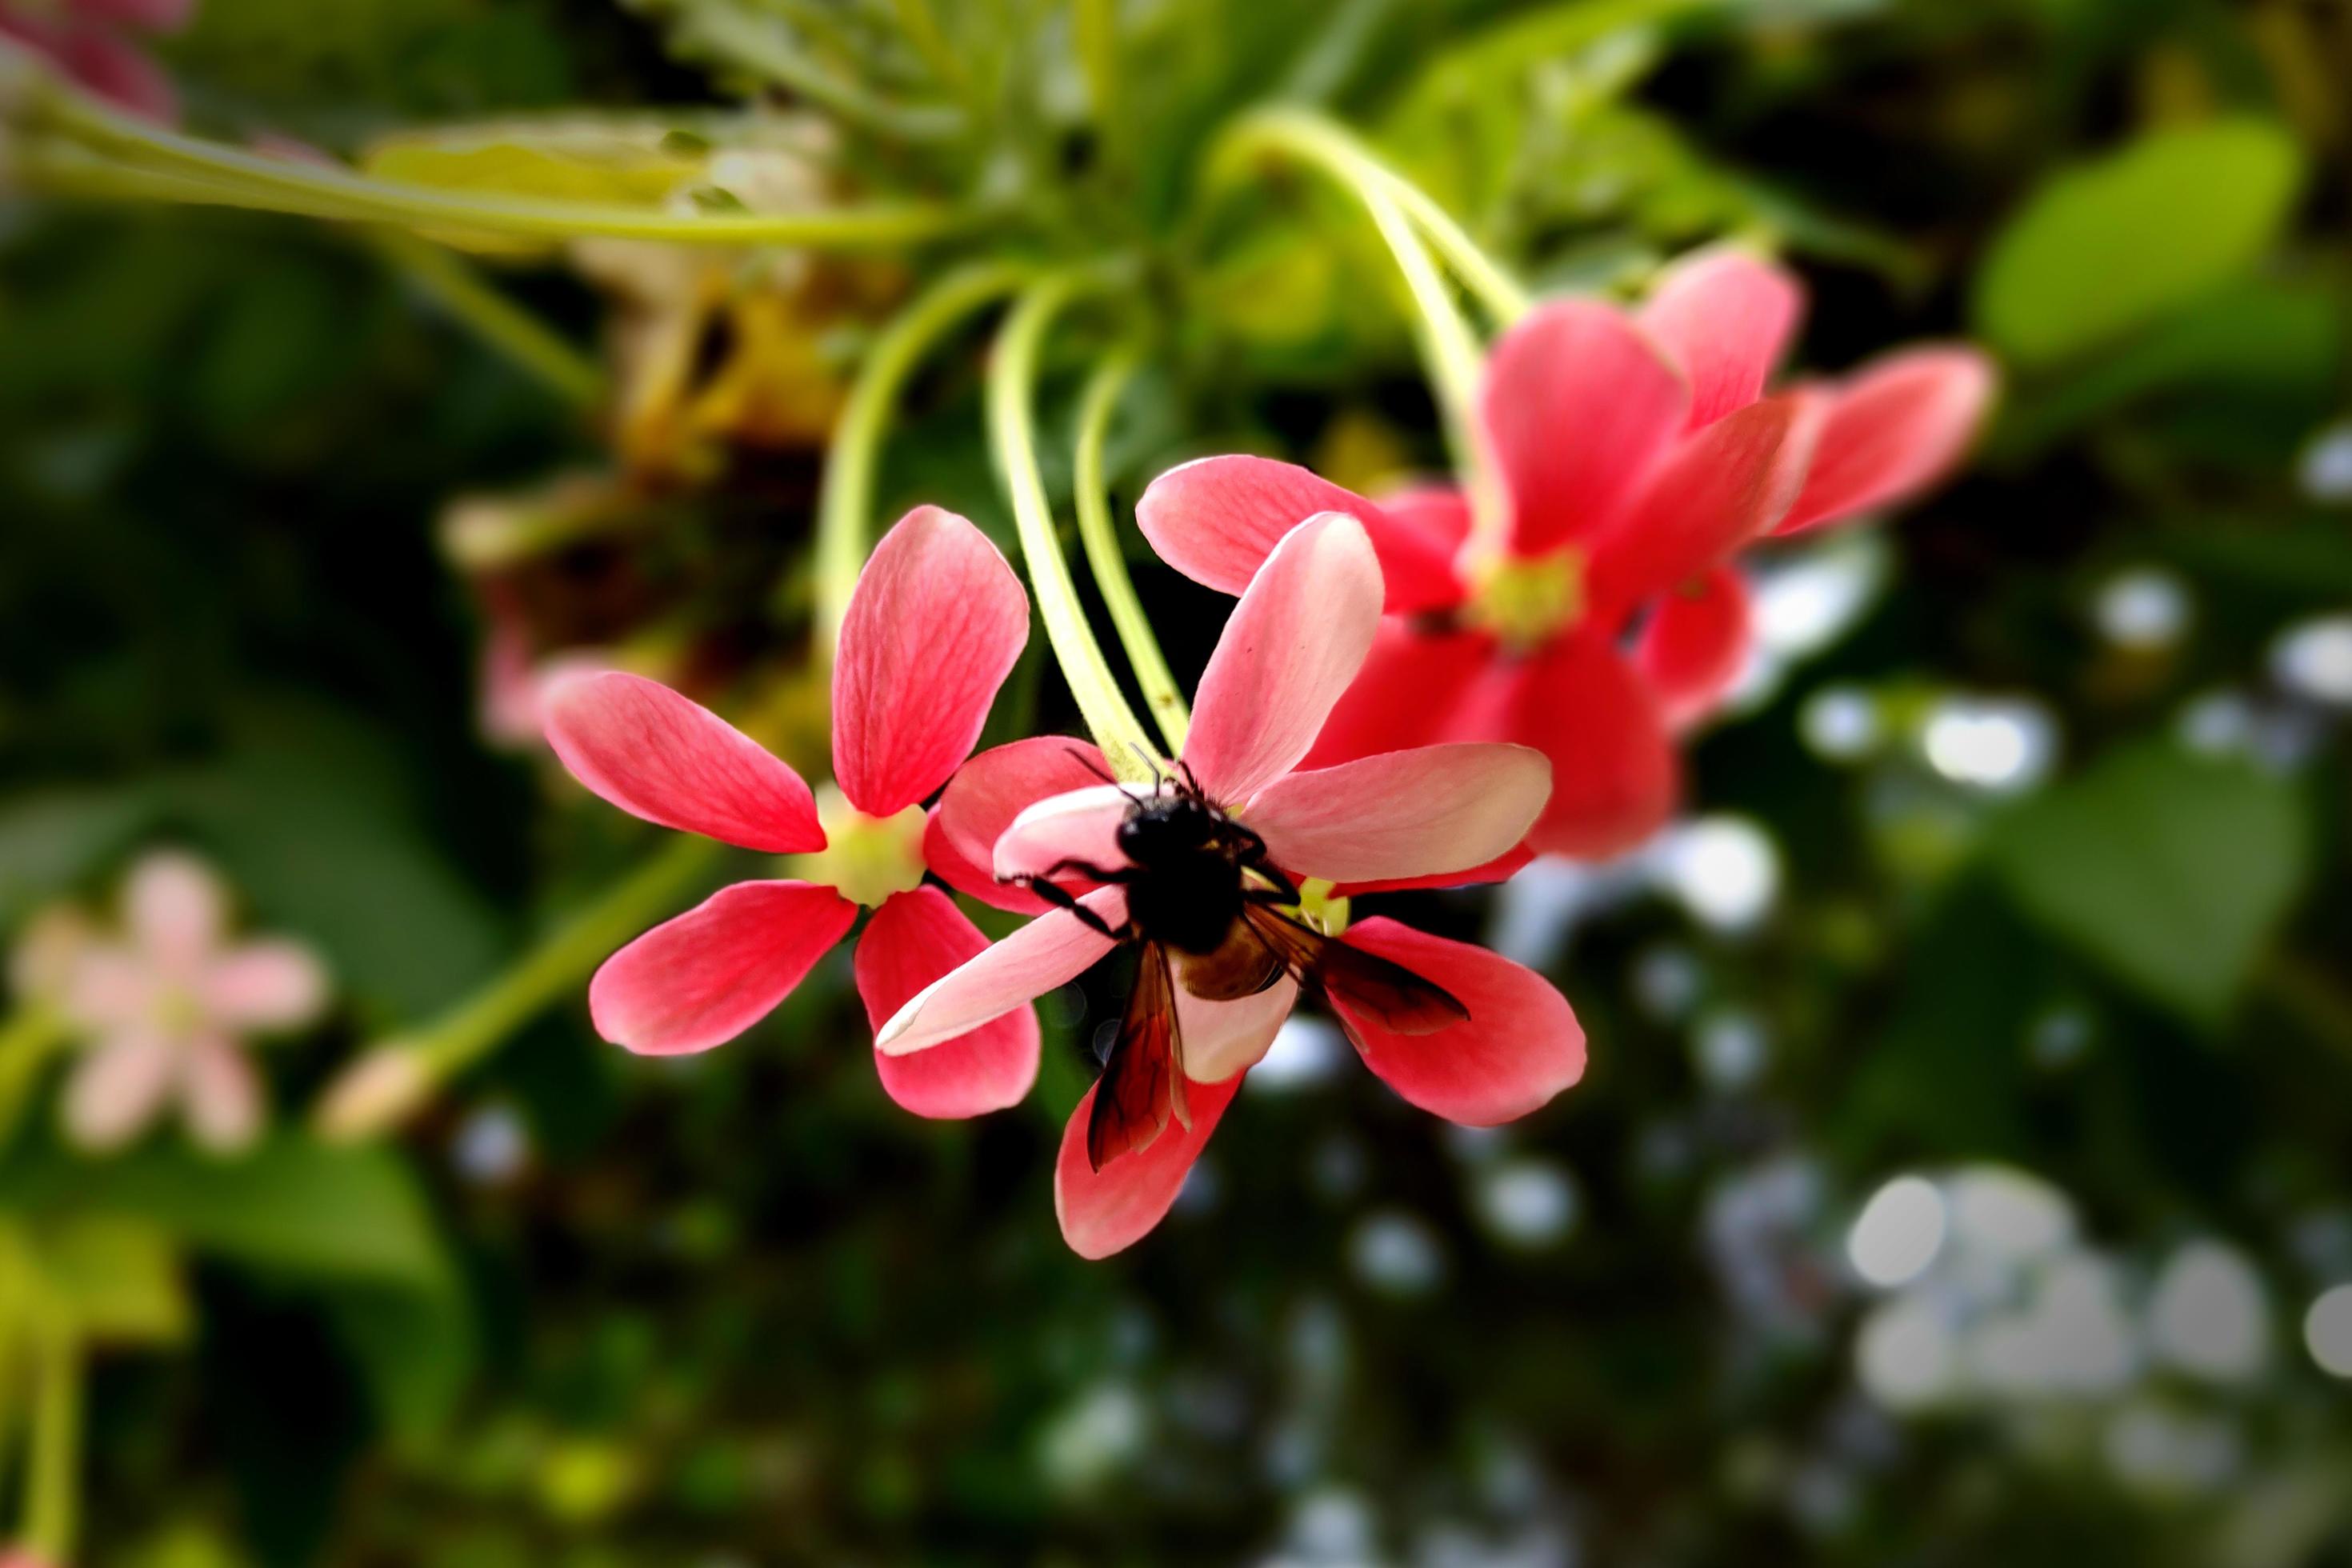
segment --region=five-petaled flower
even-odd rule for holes
[[[1307,771],[1301,761],[1372,647],[1383,604],[1381,565],[1360,523],[1335,513],[1307,519],[1278,542],[1249,583],[1201,679],[1181,763],[1207,797],[1264,840],[1268,860],[1287,875],[1358,887],[1465,879],[1517,843],[1543,806],[1551,770],[1540,754],[1512,743],[1458,742],[1390,752]],[[1445,990],[1469,1016],[1433,1033],[1402,1034],[1334,999],[1334,1009],[1369,1067],[1409,1102],[1460,1123],[1492,1124],[1528,1114],[1579,1079],[1584,1066],[1584,1037],[1565,997],[1538,974],[1490,952],[1378,918],[1356,923],[1342,940]],[[1099,1258],[1133,1243],[1159,1222],[1246,1071],[1265,1054],[1299,993],[1291,977],[1238,1001],[1209,1001],[1184,991],[1180,972],[1175,1005],[1190,1124],[1171,1122],[1147,1146],[1095,1166],[1086,1143],[1096,1089],[1076,1110],[1065,1134],[1055,1174],[1055,1204],[1066,1238],[1079,1254]],[[968,1030],[1024,1012],[1032,999],[1072,980],[1109,952],[1115,942],[1075,911],[1054,910],[913,995],[878,1032],[884,1053],[915,1062]],[[1066,858],[1120,868],[1119,826],[1134,803],[1101,784],[1037,802],[1013,818],[994,846],[994,867],[1007,878],[1049,873]],[[1101,925],[1117,931],[1129,921],[1129,889],[1114,884],[1086,892],[1079,901]]]
[[[646,1055],[701,1051],[734,1037],[772,1010],[856,921],[860,903],[874,907],[856,950],[855,978],[872,1022],[878,1024],[923,986],[987,946],[985,938],[942,889],[924,883],[927,869],[1020,910],[1045,907],[1029,893],[990,887],[956,851],[946,804],[928,821],[921,805],[966,763],[998,689],[1027,641],[1028,600],[1006,562],[972,523],[934,507],[912,510],[877,545],[860,577],[840,633],[833,681],[833,784],[820,800],[795,771],[715,714],[657,682],[620,671],[578,676],[553,686],[543,698],[547,738],[564,764],[587,788],[635,816],[756,851],[795,858],[813,877],[738,882],[614,952],[590,984],[591,1016],[604,1038]],[[966,1116],[1015,1103],[1034,1081],[1040,1043],[1034,1015],[1023,1008],[963,1033],[952,1047],[919,1058],[876,1058],[887,1093],[923,1116]],[[961,791],[955,820],[999,826],[1029,799],[1068,783],[1075,758],[1014,758],[990,767],[981,787]],[[1010,779],[1017,794],[998,802],[990,783]]]
[[[177,118],[178,98],[169,77],[135,40],[142,35],[173,33],[185,25],[194,8],[194,0],[0,0],[0,38],[10,39],[46,58],[81,87],[147,119],[167,123]]]
[[[287,940],[227,941],[227,895],[212,870],[188,855],[163,850],[135,863],[124,882],[120,936],[102,936],[78,911],[62,908],[37,920],[21,939],[12,964],[16,988],[28,1000],[52,1007],[85,1041],[85,1054],[69,1079],[62,1104],[64,1126],[71,1141],[95,1152],[114,1150],[133,1141],[176,1099],[197,1142],[219,1153],[248,1146],[260,1132],[265,1115],[262,1082],[242,1047],[251,1034],[299,1027],[318,1016],[329,995],[324,972],[309,948]]]
[[[1730,557],[1751,540],[1805,530],[1916,494],[1948,471],[1976,430],[1994,388],[1990,362],[1965,346],[1927,346],[1893,353],[1843,380],[1762,394],[1801,310],[1801,285],[1780,268],[1734,251],[1705,251],[1675,267],[1636,313],[1579,299],[1543,303],[1496,341],[1480,393],[1478,438],[1495,477],[1499,549],[1479,550],[1471,499],[1451,489],[1413,490],[1376,504],[1291,465],[1240,455],[1201,459],[1160,475],[1138,503],[1139,524],[1165,561],[1208,587],[1238,594],[1287,529],[1311,512],[1343,510],[1365,523],[1386,574],[1386,620],[1359,683],[1337,707],[1309,761],[1328,763],[1440,740],[1503,739],[1536,746],[1554,763],[1554,795],[1526,846],[1534,851],[1601,857],[1641,842],[1670,815],[1680,788],[1673,731],[1710,710],[1738,673],[1750,639],[1747,595]]]

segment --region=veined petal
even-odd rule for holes
[[[1701,574],[1746,542],[1769,531],[1786,511],[1803,484],[1824,410],[1821,399],[1801,391],[1749,405],[1682,440],[1652,474],[1621,521],[1597,542],[1590,580],[1591,616],[1604,627],[1614,628],[1642,602]]]
[[[1236,1077],[1263,1059],[1281,1026],[1296,1006],[1297,984],[1286,974],[1265,992],[1231,1001],[1213,1001],[1195,996],[1182,987],[1180,973],[1176,1002],[1184,1074],[1194,1083],[1220,1083]]]
[[[1118,842],[1118,831],[1133,805],[1134,795],[1118,785],[1097,784],[1035,802],[1020,811],[997,841],[993,852],[993,872],[999,880],[1046,874],[1065,861],[1076,860],[1113,869],[1126,863]]]
[[[1404,617],[1383,617],[1362,668],[1332,711],[1304,764],[1319,768],[1369,755],[1422,745],[1444,737],[1449,717],[1457,710],[1465,694],[1498,657],[1496,640],[1484,630],[1425,630]]]
[[[1559,300],[1538,306],[1504,334],[1494,346],[1479,400],[1486,439],[1500,472],[1512,509],[1512,549],[1520,555],[1539,556],[1591,535],[1610,524],[1684,425],[1691,395],[1683,379],[1660,349],[1622,312],[1594,300]]]
[[[1297,465],[1251,456],[1229,455],[1200,458],[1166,471],[1151,482],[1136,506],[1137,523],[1161,559],[1196,582],[1227,594],[1241,595],[1278,543],[1303,521],[1322,512],[1338,512],[1355,517],[1364,527],[1384,575],[1386,608],[1394,613],[1449,607],[1462,598],[1452,565],[1460,537],[1447,537],[1442,521],[1414,502],[1392,510],[1336,485]]]
[[[868,816],[887,816],[921,801],[944,784],[977,742],[999,687],[1019,657],[1028,635],[1028,602],[1022,585],[995,547],[967,519],[927,505],[908,512],[878,543],[860,575],[841,628],[833,682],[835,779],[852,804]]]
[[[1536,858],[1524,842],[1486,862],[1465,870],[1410,878],[1379,879],[1335,884],[1334,895],[1350,898],[1376,893],[1483,885],[1508,880]]]
[[[562,679],[542,696],[547,738],[562,763],[583,784],[614,805],[646,820],[775,855],[813,852],[825,846],[810,788],[793,769],[712,712],[657,682],[625,672],[608,671]]]
[[[647,931],[607,959],[593,977],[589,995],[592,1018],[604,1038],[641,1054],[667,1055],[701,1051],[731,1039],[772,1011],[850,927],[857,909],[832,889],[800,881],[747,881],[721,889],[700,905]]]
[[[1911,498],[1942,479],[1959,461],[1985,417],[1997,390],[1998,374],[1986,355],[1964,346],[1932,346],[1889,354],[1832,389],[1827,418],[1805,484],[1776,531],[1786,534]]]
[[[1382,590],[1379,566],[1360,523],[1343,514],[1326,512],[1298,526],[1275,549],[1235,606],[1198,686],[1184,756],[1213,799],[1236,806],[1298,763],[1364,662],[1380,624]]]
[[[1299,876],[1349,882],[1457,873],[1483,864],[1516,847],[1535,822],[1551,790],[1551,765],[1542,753],[1523,746],[1499,742],[1454,742],[1386,752],[1322,769],[1291,773],[1269,785],[1251,802],[1246,824],[1264,837],[1275,863]]]
[[[929,1048],[998,1017],[1072,980],[1110,951],[1113,941],[1090,929],[1071,910],[1055,910],[1003,939],[915,994],[877,1031],[876,1047],[887,1054],[903,1056]],[[1114,931],[1126,923],[1125,889],[1111,886],[1087,895],[1080,902]]]
[[[1092,1088],[1081,1100],[1066,1127],[1054,1177],[1055,1210],[1066,1242],[1080,1257],[1097,1260],[1125,1249],[1153,1229],[1171,1208],[1189,1171],[1243,1081],[1238,1075],[1223,1082],[1193,1084],[1188,1090],[1191,1127],[1173,1121],[1148,1148],[1113,1159],[1098,1172],[1092,1169],[1087,1152],[1087,1131],[1096,1091]]]
[[[902,1108],[924,1117],[962,1119],[1017,1104],[1034,1082],[1040,1059],[1040,1029],[1034,1009],[1023,1005],[961,1036],[909,1057],[875,1052],[877,1068],[886,1091]],[[873,914],[858,941],[853,968],[870,1028],[878,1031],[903,1005],[926,986],[981,953],[989,945],[985,936],[940,889],[928,887],[893,895]]]
[[[980,753],[957,771],[929,815],[923,844],[929,868],[953,887],[995,907],[1017,913],[1041,914],[1054,906],[1024,887],[998,883],[992,870],[994,846],[1020,811],[1038,800],[1099,784],[1109,773],[1099,751],[1092,743],[1058,735],[1016,741]],[[1082,879],[1055,879],[1076,890],[1091,886]]]
[[[327,1003],[328,984],[324,970],[310,948],[289,941],[271,940],[245,943],[212,963],[199,986],[202,1004],[215,1022],[237,1031],[295,1028],[315,1018]]]
[[[1637,667],[1657,693],[1668,725],[1679,731],[1710,713],[1740,674],[1750,643],[1750,601],[1743,577],[1730,566],[1716,566],[1694,585],[1662,595],[1641,633],[1634,655]]]
[[[1389,960],[1453,994],[1469,1010],[1469,1019],[1424,1035],[1401,1035],[1384,1029],[1377,1019],[1340,1010],[1368,1067],[1409,1103],[1460,1124],[1484,1127],[1515,1120],[1538,1109],[1581,1078],[1586,1063],[1585,1035],[1566,998],[1539,974],[1483,948],[1427,934],[1381,916],[1352,925],[1344,940],[1361,950]]]
[[[1681,368],[1692,387],[1685,428],[1698,428],[1758,400],[1792,336],[1804,308],[1804,289],[1793,275],[1767,260],[1737,249],[1710,247],[1680,258],[1667,269],[1637,314],[1636,321]]]
[[[1560,638],[1523,660],[1496,665],[1465,700],[1454,726],[1454,733],[1507,739],[1542,751],[1552,762],[1552,794],[1526,842],[1533,851],[1603,859],[1647,839],[1670,816],[1680,787],[1677,759],[1657,699],[1649,687],[1609,642],[1588,632]]]

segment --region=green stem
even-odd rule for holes
[[[79,1481],[83,1409],[83,1367],[79,1337],[53,1305],[44,1303],[43,1321],[36,1326],[32,1342],[34,1391],[27,1471],[24,1539],[32,1554],[42,1563],[62,1564],[70,1562],[78,1529]]]
[[[1104,478],[1104,447],[1111,416],[1137,366],[1136,354],[1127,350],[1106,359],[1091,376],[1082,395],[1074,447],[1074,488],[1078,532],[1093,575],[1143,693],[1147,706],[1171,755],[1181,754],[1189,727],[1189,710],[1138,597],[1115,534]]]
[[[453,251],[400,230],[377,230],[371,242],[450,315],[567,402],[584,408],[595,407],[604,395],[604,377],[599,364],[486,280],[478,270]]]
[[[1237,147],[1257,145],[1286,151],[1312,163],[1351,189],[1379,188],[1400,206],[1499,324],[1508,326],[1530,307],[1530,295],[1443,206],[1410,180],[1388,165],[1347,130],[1326,117],[1295,108],[1266,110],[1241,122],[1233,133]]]
[[[51,1008],[35,1005],[26,1007],[0,1026],[0,1148],[5,1148],[13,1139],[39,1074],[48,1062],[72,1043],[73,1031],[66,1019]]]
[[[1030,268],[1013,263],[983,263],[949,274],[908,305],[874,341],[843,405],[828,451],[815,523],[816,626],[820,658],[828,664],[868,548],[868,530],[879,459],[900,392],[916,363],[942,337],[969,314],[1018,287],[1031,276]]]
[[[838,118],[902,140],[937,142],[960,136],[967,124],[961,112],[943,105],[900,105],[877,97],[819,67],[767,19],[730,5],[694,8],[680,33],[683,41],[699,44],[740,66],[766,77],[826,110]]]
[[[1150,738],[1124,698],[1083,612],[1059,545],[1037,461],[1033,412],[1041,343],[1054,318],[1087,280],[1083,273],[1065,271],[1038,281],[1024,292],[1000,332],[992,358],[988,384],[988,415],[993,450],[1013,511],[1017,534],[1053,652],[1089,730],[1115,774],[1139,782],[1149,776]]]
[[[604,204],[496,195],[380,180],[342,168],[278,158],[186,137],[112,111],[54,83],[37,87],[25,133],[12,152],[16,171],[27,184],[59,192],[215,205],[445,231],[476,231],[556,241],[595,237],[733,246],[770,244],[852,248],[904,245],[936,237],[968,220],[933,205],[904,204],[772,214],[728,213],[680,214]],[[67,144],[46,144],[41,132],[58,132]]]

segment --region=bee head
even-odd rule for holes
[[[1162,865],[1208,850],[1219,842],[1223,830],[1222,816],[1208,803],[1187,792],[1147,797],[1131,807],[1117,831],[1118,848],[1137,866]]]

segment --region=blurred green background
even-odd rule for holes
[[[1223,0],[1102,5],[539,0],[214,0],[158,47],[194,130],[231,142],[281,135],[350,158],[415,125],[649,110],[674,127],[760,89],[825,120],[827,178],[859,192],[984,199],[1004,216],[959,254],[1134,249],[1169,314],[1111,450],[1118,515],[1160,467],[1205,449],[1282,451],[1350,482],[1443,454],[1381,250],[1346,200],[1294,175],[1206,204],[1196,165],[1224,117],[1270,94],[1314,101],[1355,125],[1540,288],[1635,288],[1664,256],[1727,235],[1777,242],[1814,294],[1797,362],[1832,372],[1906,338],[1973,335],[2003,362],[2007,396],[1970,471],[1899,520],[1769,553],[1759,578],[1766,654],[1730,713],[1693,742],[1690,816],[1638,857],[1391,906],[1545,966],[1591,1035],[1587,1081],[1523,1124],[1474,1135],[1411,1112],[1309,1029],[1259,1071],[1165,1227],[1106,1264],[1070,1257],[1053,1224],[1049,1166],[1106,994],[1049,998],[1045,1072],[1030,1106],[972,1123],[919,1122],[879,1093],[844,951],[743,1040],[686,1061],[636,1060],[593,1037],[576,975],[383,1140],[321,1142],[308,1111],[370,1043],[445,1016],[662,846],[481,721],[484,648],[503,616],[539,652],[614,645],[718,694],[754,688],[822,737],[822,696],[801,689],[810,509],[834,401],[879,322],[943,252],[725,261],[720,294],[790,296],[782,328],[723,304],[692,339],[699,389],[764,342],[776,407],[674,395],[634,421],[503,345],[416,242],[257,214],[0,199],[0,932],[64,899],[101,905],[142,848],[187,847],[220,869],[250,927],[313,943],[336,982],[328,1020],[266,1051],[274,1133],[243,1159],[205,1157],[168,1130],[110,1159],[64,1147],[41,1064],[0,1163],[0,1287],[34,1268],[80,1290],[82,1562],[109,1564],[957,1563],[1401,1564],[2179,1563],[2255,1568],[2352,1559],[2352,890],[2346,875],[2352,668],[2352,11],[2326,0],[1784,0],[1759,5]],[[917,376],[880,470],[879,513],[936,500],[1010,538],[982,437],[982,335],[965,333]],[[484,263],[502,299],[642,391],[628,332],[705,286],[654,260],[543,252]],[[943,138],[897,104],[908,16],[931,14],[976,84]],[[1129,530],[1140,590],[1188,683],[1224,606],[1155,563]],[[1000,701],[992,736],[1076,728],[1041,647]],[[1048,384],[1048,472],[1065,489],[1076,356]],[[37,1385],[0,1329],[12,1475]],[[1100,47],[1123,90],[1089,113],[1080,64]]]

